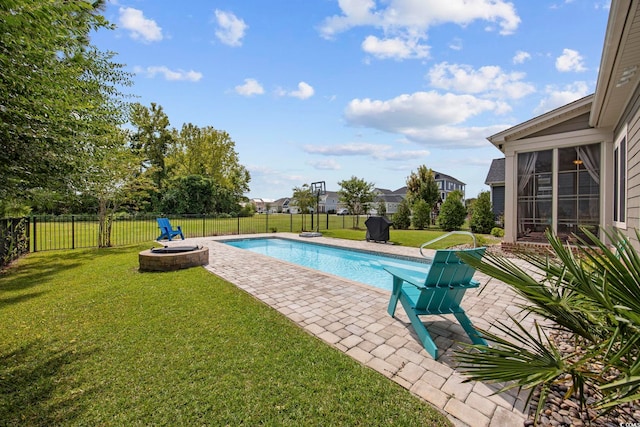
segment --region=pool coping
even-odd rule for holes
[[[224,242],[248,240],[261,239],[275,239],[296,241],[314,245],[329,247],[363,253],[383,255],[385,256],[404,260],[413,261],[425,264],[430,264],[430,258],[419,256],[397,254],[377,251],[372,249],[355,248],[347,246],[336,244],[335,240],[340,240],[338,239],[330,239],[334,242],[328,243],[325,241],[320,242],[311,240],[317,237],[308,238],[310,237],[293,238],[290,236],[284,237],[277,235],[251,235],[254,237],[250,237],[220,238],[215,240],[218,242]]]
[[[241,288],[286,316],[308,332],[397,383],[445,413],[455,426],[492,427],[523,425],[526,395],[515,390],[494,394],[503,386],[474,382],[465,382],[466,377],[456,369],[452,356],[454,349],[462,348],[458,342],[470,342],[460,325],[447,316],[433,316],[429,328],[442,354],[437,361],[432,359],[417,340],[403,309],[399,307],[394,318],[386,313],[389,291],[221,243],[221,240],[273,237],[291,239],[344,248],[419,258],[419,249],[394,245],[320,237],[301,237],[292,233],[263,234],[220,236],[187,240],[210,247],[209,265],[204,268]],[[474,278],[484,284],[483,296],[479,295],[480,290],[469,290],[462,304],[470,318],[478,326],[497,333],[491,324],[497,321],[509,322],[509,315],[517,316],[522,299],[504,284],[477,272]],[[523,320],[529,329],[534,329],[533,318]]]

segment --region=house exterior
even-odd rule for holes
[[[462,182],[451,176],[441,173],[442,172],[433,171],[434,180],[436,181],[440,190],[440,199],[444,202],[448,194],[453,191],[457,190],[461,192],[463,197],[462,198],[464,201],[465,197],[465,183]]]
[[[254,204],[257,213],[273,213],[277,212],[277,208],[275,205],[275,199],[258,198],[254,198],[249,201]]]
[[[561,237],[571,241],[571,233],[582,234],[579,227],[586,227],[604,239],[604,231],[614,227],[629,237],[636,248],[640,246],[634,230],[640,226],[640,101],[639,79],[640,73],[640,7],[638,1],[612,0],[595,93],[487,138],[505,155],[505,245],[544,241],[544,230],[550,228]]]
[[[285,198],[280,198],[276,200],[273,204],[275,208],[277,213],[289,213],[289,204],[291,201],[291,199],[287,197],[283,197]]]
[[[440,191],[440,197],[441,201],[446,200],[447,195],[453,191],[457,190],[461,192],[463,196],[463,201],[465,198],[466,184],[459,180],[451,176],[437,171],[433,171],[433,176],[436,183]],[[404,186],[392,192],[392,194],[401,195],[406,198],[407,188],[408,187]]]
[[[384,203],[386,215],[392,215],[397,213],[399,205],[406,196],[406,186],[405,188],[405,192],[401,194],[385,189],[377,189],[377,195],[370,213],[374,214],[378,214],[378,207],[380,203]]]
[[[317,206],[320,213],[335,213],[339,207],[343,207],[338,203],[339,198],[338,193],[333,191],[326,191],[326,193],[319,196],[319,198],[317,202]],[[300,213],[299,207],[295,204],[295,200],[291,200],[287,206],[288,210],[282,212],[295,214]],[[315,212],[316,207],[314,202],[313,211]]]
[[[492,210],[495,217],[497,219],[504,216],[505,208],[504,210],[505,202],[505,158],[493,159],[493,160],[484,183],[490,187]]]
[[[333,191],[326,191],[325,195],[320,195],[320,200],[319,209],[321,213],[332,212],[336,212],[338,208],[343,206],[339,205],[339,196],[337,192]]]
[[[379,188],[375,188],[376,197],[369,211],[371,214],[376,215],[379,203],[384,203],[387,215],[391,215],[396,213],[400,204],[407,194],[407,187],[405,186],[394,191],[387,189]],[[269,213],[273,213],[278,212],[296,214],[300,212],[294,200],[286,197],[277,200],[257,199],[252,199],[252,203],[254,203],[258,212],[263,213],[269,206]],[[446,199],[446,195],[455,190],[461,191],[464,198],[465,188],[465,184],[455,178],[445,174],[434,171],[434,177],[440,189],[442,200]],[[327,191],[319,197],[318,209],[320,213],[335,213],[345,206],[339,202],[339,195],[337,191]],[[315,212],[315,205],[313,209]]]

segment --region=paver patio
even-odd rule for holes
[[[188,239],[189,243],[208,246],[210,257],[208,270],[242,289],[280,312],[309,332],[367,366],[381,373],[443,411],[456,426],[485,427],[522,426],[526,418],[524,412],[524,395],[517,396],[515,391],[493,395],[499,386],[475,382],[463,383],[465,377],[457,369],[452,356],[455,349],[461,348],[459,342],[471,343],[469,338],[453,316],[431,316],[426,322],[441,354],[437,361],[431,358],[418,341],[401,306],[397,310],[395,319],[386,314],[390,292],[220,243],[224,240],[240,236],[219,236],[206,238]],[[476,326],[496,332],[490,325],[499,320],[509,323],[509,314],[517,316],[520,312],[516,304],[523,301],[506,285],[478,272],[474,277],[482,284],[480,288],[469,290],[461,303]],[[401,255],[420,257],[419,249],[374,243],[314,237],[313,242]],[[290,233],[278,233],[278,237],[309,241],[309,239]],[[527,318],[528,326],[533,328],[533,319]],[[242,238],[256,237],[243,234]]]

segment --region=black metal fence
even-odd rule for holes
[[[5,219],[0,223],[0,236],[3,245],[0,249],[3,265],[27,252],[98,247],[100,226],[98,217],[94,215],[64,215],[60,216],[33,216],[29,218]],[[234,235],[258,233],[316,231],[335,229],[352,228],[355,224],[356,216],[328,214],[271,214],[264,213],[248,217],[218,217],[206,215],[168,215],[173,228],[180,226],[186,237],[205,237],[219,235]],[[112,246],[151,242],[159,237],[159,231],[155,215],[118,215],[111,218],[111,226],[110,241]],[[364,219],[360,218],[360,226],[364,226]]]
[[[29,223],[29,218],[11,218],[7,219],[0,219],[0,269],[21,256],[29,252],[30,248],[30,241],[29,234],[30,230]]]

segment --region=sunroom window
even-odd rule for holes
[[[518,170],[517,207],[517,240],[522,241],[547,242],[544,233],[548,227],[564,240],[572,240],[574,234],[583,237],[582,226],[598,236],[600,220],[600,186],[601,144],[595,144],[560,148],[528,153],[519,153],[517,159]]]
[[[561,238],[570,239],[572,234],[585,237],[581,229],[583,226],[597,236],[600,219],[600,143],[590,145],[558,149],[558,183],[557,204],[558,208],[557,219],[557,233]]]
[[[626,182],[627,160],[627,133],[625,128],[614,144],[614,182],[613,197],[614,201],[613,212],[613,220],[616,227],[622,228],[626,228],[626,197],[627,187]]]
[[[552,225],[552,200],[553,178],[552,164],[553,154],[552,150],[534,152],[518,154],[518,187],[517,212],[518,240],[539,241],[544,241],[544,231]]]

